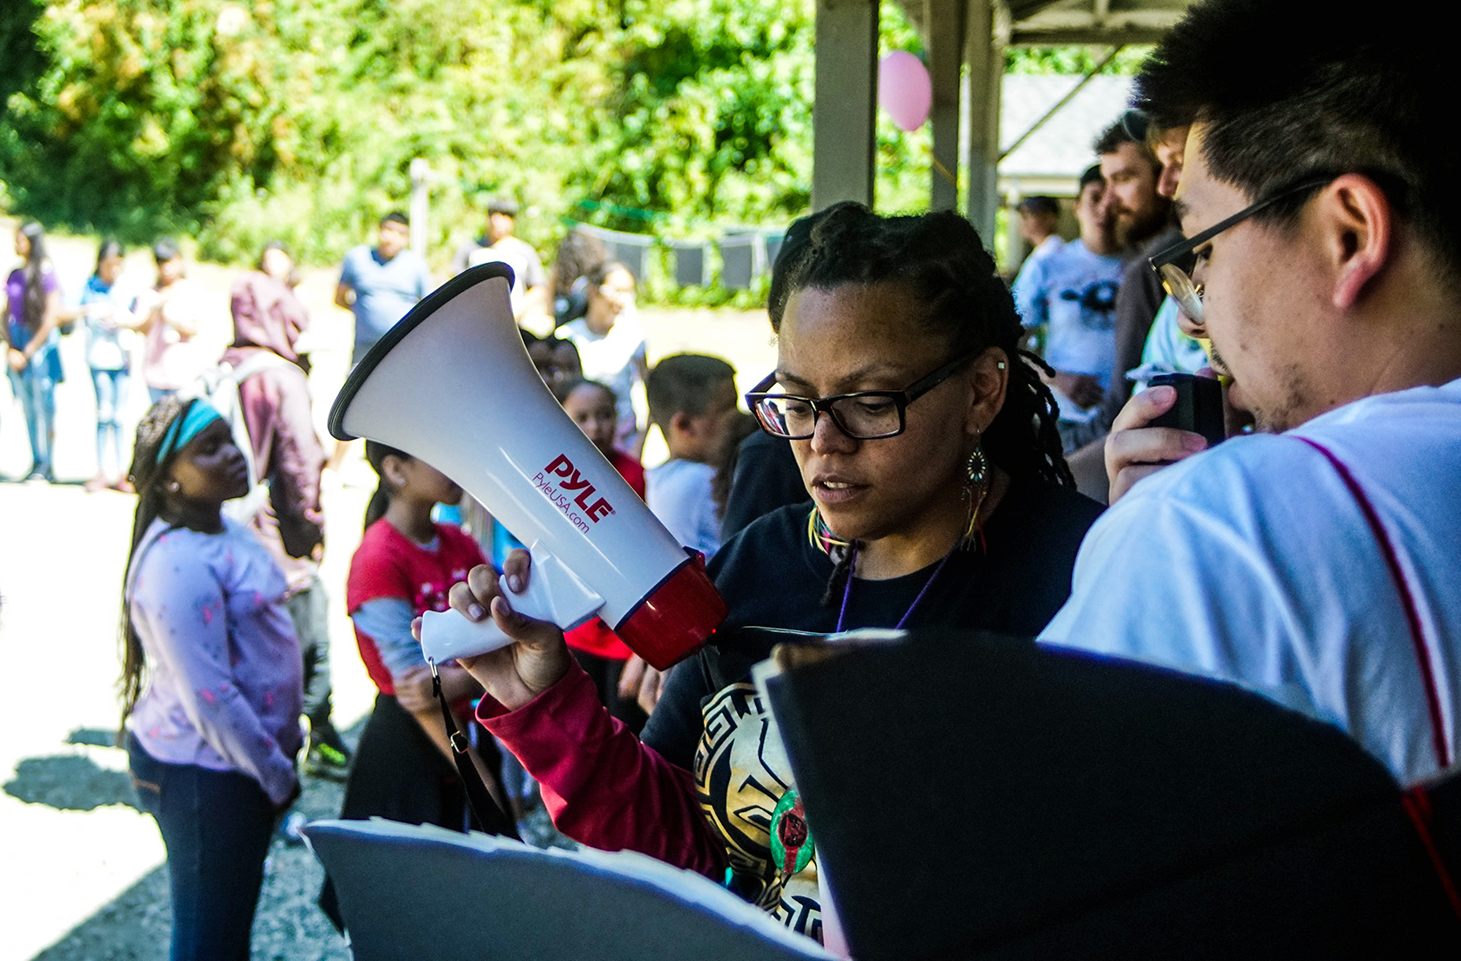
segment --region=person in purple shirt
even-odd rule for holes
[[[22,403],[33,459],[27,479],[55,480],[52,458],[54,443],[55,400],[54,387],[61,378],[60,358],[56,349],[58,320],[61,308],[59,284],[45,248],[43,228],[36,222],[26,222],[15,233],[15,252],[24,262],[9,274],[6,283],[6,322],[4,329],[7,345],[7,367],[13,390]]]
[[[206,401],[168,396],[153,407],[139,424],[131,472],[138,500],[124,593],[123,725],[132,776],[142,809],[156,818],[166,847],[173,915],[171,959],[248,959],[251,927],[274,821],[300,793],[294,761],[301,745],[302,662],[285,597],[287,582],[267,550],[248,528],[222,515],[222,504],[249,491],[248,462],[234,442],[229,425]]]

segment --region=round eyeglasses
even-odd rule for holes
[[[1281,189],[1272,195],[1255,203],[1209,228],[1150,257],[1149,262],[1165,290],[1194,324],[1200,325],[1204,322],[1203,285],[1195,281],[1192,276],[1198,261],[1197,250],[1216,236],[1282,199],[1322,187],[1333,181],[1339,175],[1325,175],[1321,178],[1309,179],[1291,187]]]
[[[810,439],[815,432],[818,413],[826,413],[842,433],[852,439],[867,440],[897,436],[906,429],[906,407],[949,378],[962,366],[983,352],[982,348],[954,358],[901,391],[887,390],[862,391],[817,398],[766,392],[776,381],[776,373],[769,375],[745,395],[747,405],[767,433],[795,440]]]

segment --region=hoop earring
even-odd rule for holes
[[[979,521],[979,514],[989,489],[989,470],[988,459],[978,441],[965,464],[966,479],[963,491],[963,498],[969,502],[969,510],[965,528],[958,545],[964,549],[972,548],[977,541],[981,550],[984,548],[982,530]]]

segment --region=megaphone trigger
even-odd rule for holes
[[[504,591],[514,611],[530,618],[551,622],[566,630],[576,627],[590,619],[603,604],[603,599],[589,588],[551,553],[535,542],[530,549],[532,563],[527,585],[521,593],[512,591],[503,581]],[[454,611],[440,612],[428,611],[422,617],[421,640],[424,657],[439,662],[450,659],[480,655],[513,643],[490,617],[476,623]]]

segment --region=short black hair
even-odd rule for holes
[[[1154,169],[1160,170],[1160,166],[1154,153],[1146,142],[1147,128],[1143,119],[1140,137],[1136,136],[1132,128],[1134,124],[1132,116],[1136,111],[1127,111],[1106,127],[1093,144],[1093,149],[1097,155],[1115,154],[1124,144],[1135,144]]]
[[[1078,195],[1084,192],[1085,187],[1092,183],[1101,182],[1103,181],[1099,164],[1093,164],[1081,173],[1078,183]]]
[[[155,263],[160,264],[176,259],[181,256],[181,252],[176,242],[170,238],[160,238],[153,243],[152,251]]]
[[[489,216],[500,214],[515,218],[519,215],[520,207],[517,201],[510,197],[498,196],[488,200],[487,209]]]
[[[592,388],[601,392],[607,396],[612,405],[617,405],[618,395],[614,389],[604,382],[580,376],[576,376],[568,379],[551,389],[551,393],[560,404],[566,404],[567,399],[577,390],[584,387]]]
[[[384,517],[390,505],[391,489],[384,472],[383,465],[386,458],[393,456],[403,460],[412,460],[413,456],[401,450],[374,440],[367,439],[365,445],[365,458],[379,477],[377,488],[368,502],[364,520],[364,529],[368,529],[377,521]]]
[[[1136,81],[1134,102],[1163,129],[1199,122],[1204,125],[1202,157],[1215,178],[1238,188],[1254,201],[1309,178],[1355,172],[1369,176],[1385,193],[1396,213],[1456,274],[1461,265],[1461,192],[1457,191],[1457,151],[1443,147],[1437,138],[1453,111],[1450,40],[1442,30],[1418,30],[1404,16],[1365,17],[1362,23],[1341,14],[1326,0],[1208,0],[1192,6],[1145,63]],[[1291,223],[1310,195],[1298,195],[1256,215],[1270,224]]]
[[[650,419],[664,431],[668,431],[668,424],[676,414],[701,415],[712,398],[712,392],[718,385],[730,383],[734,391],[734,368],[723,359],[707,355],[683,353],[664,358],[649,371],[645,383]]]
[[[618,271],[623,271],[634,277],[633,271],[625,264],[617,260],[607,260],[596,265],[585,275],[590,286],[595,287],[602,286],[607,280],[609,276]]]
[[[409,227],[409,219],[405,213],[398,210],[387,213],[382,217],[379,223],[381,227],[388,223],[394,223]]]
[[[99,273],[103,262],[110,256],[125,257],[125,248],[115,237],[107,237],[100,244],[98,249],[96,273]]]
[[[1059,203],[1051,196],[1037,195],[1024,198],[1017,204],[1016,208],[1020,213],[1041,214],[1049,216],[1059,216]]]

